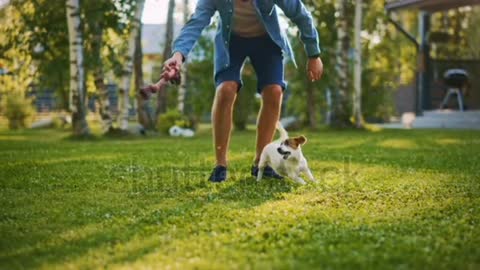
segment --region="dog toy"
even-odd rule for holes
[[[170,136],[175,137],[193,137],[195,134],[193,130],[191,129],[186,128],[182,128],[178,126],[174,125],[169,130],[169,132]]]
[[[160,91],[167,86],[169,82],[176,85],[180,84],[181,79],[180,72],[175,62],[174,61],[167,66],[165,68],[162,74],[161,73],[161,78],[157,83],[143,87],[140,89],[139,93],[143,99],[144,99],[148,100],[152,95],[152,94],[156,93]]]

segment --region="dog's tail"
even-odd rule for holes
[[[280,135],[280,140],[286,140],[288,138],[288,134],[287,132],[280,121],[278,121],[276,126],[278,131],[279,131]]]

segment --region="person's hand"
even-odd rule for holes
[[[320,57],[314,57],[316,58],[311,58],[308,60],[307,67],[307,73],[308,79],[312,82],[316,81],[320,79],[323,73],[323,65],[322,61]]]
[[[183,55],[179,52],[175,52],[173,56],[164,62],[163,70],[162,73],[165,72],[170,72],[172,68],[172,66],[176,68],[178,70],[180,70],[183,63]]]

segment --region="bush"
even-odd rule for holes
[[[158,131],[162,133],[167,134],[169,133],[169,130],[172,126],[176,125],[183,128],[190,128],[191,124],[188,118],[184,115],[182,115],[179,111],[175,110],[171,110],[169,111],[168,111],[164,114],[162,114],[158,117],[156,126]]]
[[[9,129],[15,130],[16,129],[25,128],[29,119],[34,115],[35,111],[32,104],[32,100],[21,95],[15,94],[7,94],[4,98],[2,106],[4,109],[3,113],[8,120]]]

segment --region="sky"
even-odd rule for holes
[[[168,4],[169,0],[146,0],[142,18],[142,23],[147,24],[162,24],[166,23],[166,20],[168,8]],[[288,25],[287,20],[281,16],[280,19],[280,23],[282,28],[287,29]],[[175,18],[177,22],[183,23],[183,12],[177,13]],[[191,13],[194,10],[197,0],[189,0],[190,9]],[[176,0],[177,5],[183,4],[183,0]],[[280,15],[284,13],[277,9]]]
[[[143,14],[142,19],[143,24],[162,24],[166,23],[166,20],[168,8],[168,0],[146,0]],[[197,0],[189,0],[190,10],[193,10]],[[183,3],[183,1],[177,0],[177,3]],[[179,20],[181,21],[183,17],[180,17]],[[177,14],[180,16],[182,14]]]

